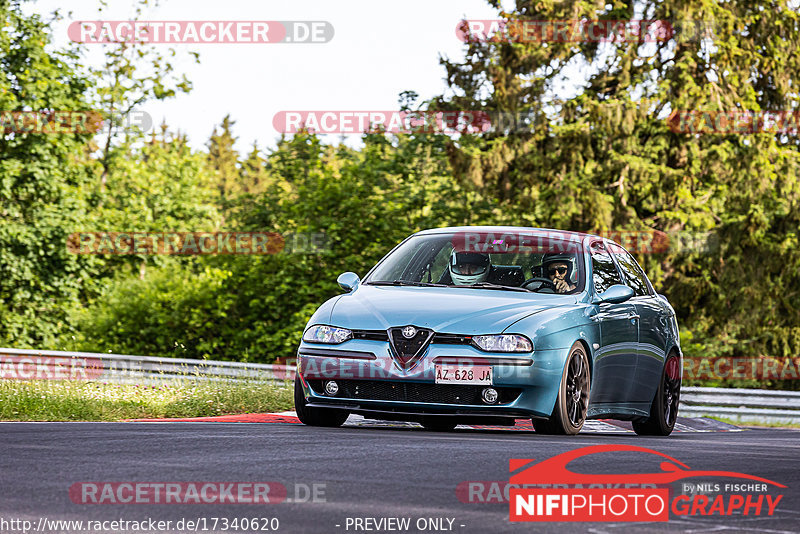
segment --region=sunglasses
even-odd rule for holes
[[[559,274],[566,274],[567,270],[567,267],[562,266],[558,267],[550,268],[548,271],[550,275],[556,274],[556,272]]]

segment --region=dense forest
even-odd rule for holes
[[[5,127],[0,147],[0,346],[265,362],[292,358],[304,325],[318,304],[340,291],[334,280],[343,270],[363,274],[397,242],[418,229],[461,224],[509,224],[591,232],[658,231],[672,237],[706,235],[715,245],[674,247],[636,255],[660,293],[666,293],[678,312],[684,352],[692,358],[735,356],[787,359],[800,355],[800,142],[797,131],[689,132],[670,127],[669,117],[679,111],[798,111],[800,72],[800,17],[796,6],[784,0],[541,1],[517,0],[514,12],[503,12],[497,0],[490,0],[500,18],[629,20],[635,18],[709,21],[710,32],[646,42],[517,42],[513,39],[466,39],[464,60],[441,59],[445,86],[441,96],[421,102],[411,88],[399,95],[398,109],[440,111],[465,109],[530,117],[536,128],[457,135],[365,133],[357,147],[326,143],[309,131],[280,137],[269,151],[256,145],[241,155],[235,149],[236,117],[223,117],[202,151],[190,147],[179,125],[163,125],[147,132],[114,122],[151,101],[166,100],[193,89],[191,82],[173,68],[170,53],[154,47],[122,44],[107,47],[104,65],[90,66],[76,48],[57,48],[52,44],[51,27],[59,18],[25,15],[19,1],[0,2],[0,111]],[[71,233],[134,232],[262,231],[289,234],[325,233],[327,247],[322,251],[287,250],[274,255],[75,255],[66,246]],[[103,131],[54,134],[12,132],[9,113],[30,110],[102,110],[112,126]],[[278,134],[265,127],[264,146]],[[797,380],[779,384],[795,389]]]

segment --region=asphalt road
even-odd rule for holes
[[[615,434],[583,434],[576,437],[553,437],[509,431],[463,430],[441,434],[418,429],[373,427],[325,429],[286,424],[119,423],[0,423],[0,532],[22,532],[3,520],[28,519],[38,525],[39,519],[112,520],[172,520],[205,518],[206,532],[221,531],[221,520],[248,517],[279,518],[279,532],[376,532],[354,528],[354,518],[410,518],[410,532],[419,532],[415,525],[419,519],[442,518],[453,520],[451,530],[431,528],[424,531],[469,533],[528,532],[799,532],[800,524],[800,430],[749,430],[738,432],[673,434],[670,438],[644,438]],[[462,503],[455,490],[462,481],[508,481],[509,458],[525,458],[542,460],[574,448],[613,443],[637,444],[668,454],[696,469],[737,471],[760,476],[788,485],[773,517],[736,515],[727,517],[671,516],[668,523],[509,523],[507,503]],[[77,504],[70,499],[69,486],[84,481],[162,481],[276,481],[286,486],[290,500],[304,499],[315,483],[318,490],[317,501],[260,505],[250,504]],[[637,473],[658,471],[658,461],[640,452],[619,456],[588,456],[577,461],[575,470],[587,473]],[[213,518],[217,518],[217,530],[211,529]]]

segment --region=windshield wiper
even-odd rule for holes
[[[472,288],[489,289],[504,290],[524,292],[531,292],[531,290],[524,288],[520,287],[500,285],[487,282],[478,282],[478,283],[467,285],[462,286],[452,285],[449,287],[459,287]]]
[[[372,281],[367,283],[368,285],[387,286],[406,286],[429,287],[449,287],[444,284],[433,283],[427,282],[415,282],[409,281],[395,280],[393,281]]]

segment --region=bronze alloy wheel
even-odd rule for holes
[[[535,420],[533,424],[536,432],[546,434],[564,434],[573,435],[579,433],[585,421],[588,407],[590,383],[590,371],[585,347],[579,342],[575,342],[571,348],[569,354],[562,377],[561,385],[551,417],[547,420]]]

